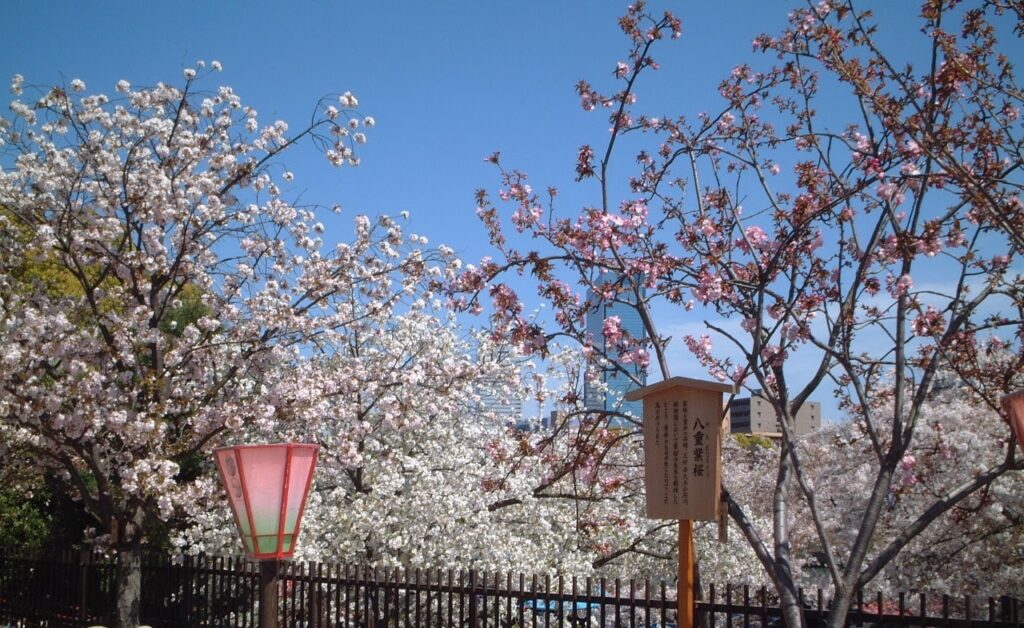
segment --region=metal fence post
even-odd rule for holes
[[[469,573],[469,587],[470,591],[469,604],[469,624],[472,628],[476,628],[478,625],[478,613],[476,592],[477,584],[477,573],[475,569],[471,569]]]
[[[314,561],[309,564],[310,587],[309,592],[309,610],[308,625],[314,628],[320,628],[321,624],[320,617],[320,602],[319,579],[321,572],[321,565]]]
[[[1006,622],[1011,621],[1012,617],[1011,597],[1008,595],[1004,595],[1000,597],[1000,620]]]
[[[193,623],[193,617],[192,613],[193,607],[193,568],[192,570],[193,559],[192,555],[185,555],[183,563],[182,576],[181,580],[184,593],[183,600],[185,613],[185,622]]]
[[[90,550],[83,549],[78,552],[77,561],[79,594],[78,599],[79,606],[78,619],[84,622],[88,617],[88,569],[90,554]]]

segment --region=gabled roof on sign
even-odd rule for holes
[[[677,387],[726,393],[734,393],[734,385],[715,381],[701,380],[683,377],[673,377],[642,388],[629,391],[624,398],[628,401],[640,400],[649,395]]]

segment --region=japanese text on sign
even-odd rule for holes
[[[718,390],[684,389],[667,389],[652,398],[644,397],[645,407],[644,429],[648,517],[656,518],[704,520],[713,520],[717,517],[720,486],[720,446],[723,400]]]

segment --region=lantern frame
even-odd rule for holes
[[[222,447],[214,450],[214,455],[222,483],[227,492],[236,528],[247,556],[258,561],[277,561],[293,557],[301,530],[301,523],[318,461],[320,445],[297,443],[275,443]],[[276,506],[277,532],[269,534],[260,534],[256,524],[257,519],[250,493],[251,477],[248,481],[242,461],[245,452],[265,452],[285,449],[283,465],[278,468],[282,477],[280,504]],[[303,483],[301,499],[295,515],[294,531],[285,530],[290,499],[296,481]],[[294,478],[292,466],[297,451],[312,453],[307,478]],[[233,483],[229,479],[223,463],[225,459],[233,462],[237,473],[237,480],[241,490],[241,504],[243,512],[239,512],[238,501],[232,494]],[[274,551],[261,551],[261,540],[273,539],[275,535]],[[241,519],[244,515],[248,526],[248,535]],[[286,551],[286,537],[290,537],[290,543]]]

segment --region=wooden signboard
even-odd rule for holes
[[[676,377],[626,394],[626,400],[643,399],[643,423],[647,517],[657,519],[692,520],[715,520],[719,519],[721,475],[721,445],[724,430],[723,394],[733,392],[733,386],[726,384]]]
[[[675,377],[629,393],[625,397],[628,401],[643,400],[643,423],[647,517],[679,520],[678,628],[694,628],[696,601],[695,553],[692,520],[718,520],[721,479],[721,443],[727,418],[724,408],[723,393],[733,393],[733,386],[722,383]]]

